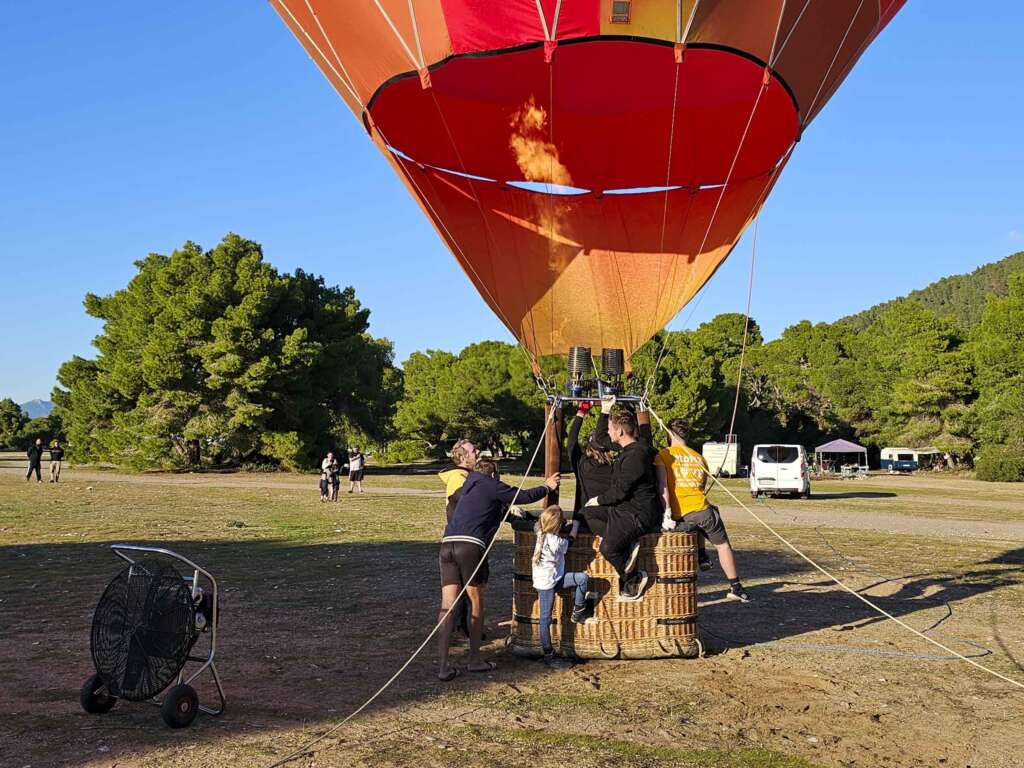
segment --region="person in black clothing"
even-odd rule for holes
[[[59,442],[55,440],[52,447],[49,448],[50,460],[50,482],[53,483],[59,482],[64,451]]]
[[[611,444],[608,434],[608,419],[613,398],[606,409],[603,404],[595,429],[588,439],[581,444],[579,440],[579,434],[584,418],[589,414],[590,402],[581,403],[571,424],[567,438],[570,465],[576,478],[576,491],[573,509],[577,516],[587,500],[604,492],[611,484],[613,455],[611,451]]]
[[[478,462],[463,484],[456,508],[444,531],[439,556],[442,589],[438,631],[439,679],[446,682],[454,678],[459,671],[449,665],[449,646],[452,630],[454,612],[448,613],[465,584],[471,605],[470,648],[467,668],[471,672],[487,672],[494,668],[494,663],[481,660],[479,654],[483,625],[484,595],[490,570],[484,554],[497,532],[505,512],[513,502],[528,504],[541,500],[549,491],[557,489],[560,479],[558,473],[548,477],[542,486],[520,491],[500,481],[496,463],[486,459]]]
[[[37,482],[41,482],[41,462],[43,455],[44,448],[42,438],[37,438],[34,444],[30,446],[27,452],[27,456],[29,460],[28,470],[26,474],[26,481],[29,481],[33,472],[35,473]]]
[[[610,416],[608,429],[611,441],[622,448],[612,464],[612,483],[606,491],[589,499],[582,512],[592,532],[601,537],[600,551],[616,570],[619,576],[619,601],[634,601],[640,599],[648,579],[646,572],[636,569],[640,536],[659,529],[662,516],[653,461],[656,454],[649,442],[640,438],[640,432],[635,415],[628,411],[618,411]]]

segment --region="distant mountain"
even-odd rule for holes
[[[1011,274],[1024,271],[1024,250],[1011,255],[999,261],[982,266],[970,273],[946,277],[907,295],[872,307],[857,314],[843,318],[840,322],[847,323],[859,330],[866,329],[882,311],[895,303],[911,299],[921,302],[940,315],[952,318],[962,330],[969,331],[980,322],[988,295],[1006,296],[1008,291],[1008,279]]]
[[[34,399],[20,404],[21,410],[26,413],[29,417],[34,419],[39,417],[48,416],[54,408],[54,404],[48,400]]]

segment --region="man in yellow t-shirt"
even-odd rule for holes
[[[749,598],[739,579],[735,563],[735,555],[719,512],[715,506],[708,503],[705,492],[710,477],[707,464],[701,455],[686,444],[685,440],[690,430],[688,422],[681,419],[674,419],[667,424],[670,445],[659,452],[655,461],[659,493],[664,509],[663,530],[672,530],[678,522],[693,524],[715,547],[723,570],[730,583],[728,598],[749,603]]]

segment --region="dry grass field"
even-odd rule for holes
[[[438,604],[437,545],[443,520],[440,486],[430,467],[370,472],[366,493],[321,505],[313,476],[278,474],[125,475],[111,470],[67,468],[60,485],[25,483],[19,456],[0,462],[0,674],[5,682],[0,727],[2,766],[265,766],[331,726],[367,698],[407,657],[433,625]],[[503,653],[511,606],[511,536],[504,530],[491,557],[486,654],[499,665],[492,674],[464,674],[448,685],[436,682],[433,652],[423,654],[369,711],[294,763],[298,766],[684,766],[774,768],[805,766],[1024,766],[1024,692],[955,660],[866,608],[790,552],[731,500],[717,490],[753,603],[745,606],[723,600],[727,586],[717,569],[701,576],[700,627],[709,656],[694,660],[588,662],[566,672],[548,673],[539,663]],[[1024,488],[926,475],[815,484],[813,499],[752,502],[741,481],[728,482],[741,500],[813,558],[915,628],[1007,675],[1024,680]],[[223,589],[219,663],[229,707],[221,718],[200,717],[190,729],[169,731],[154,707],[120,702],[108,715],[88,716],[78,708],[78,687],[91,672],[89,630],[94,603],[121,565],[108,548],[115,541],[158,544],[186,554],[215,573]]]

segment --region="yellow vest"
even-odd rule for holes
[[[700,454],[687,446],[674,446],[662,449],[657,455],[655,463],[665,467],[672,515],[674,519],[681,519],[684,515],[704,509],[707,505],[705,490],[708,479],[706,462]]]
[[[446,488],[445,492],[446,498],[450,498],[457,490],[461,488],[468,475],[469,470],[459,467],[439,472],[439,477],[445,484]]]

